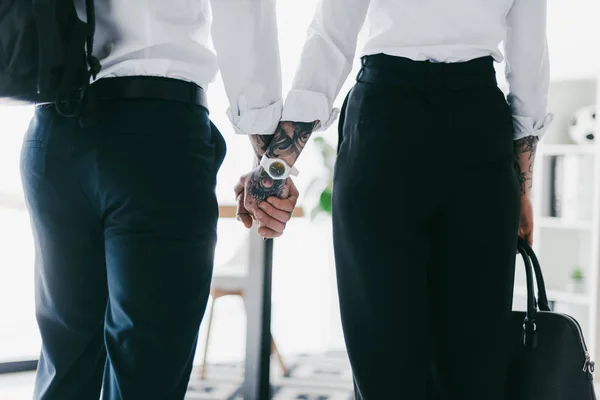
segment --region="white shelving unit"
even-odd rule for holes
[[[563,75],[551,81],[548,110],[555,114],[554,121],[539,148],[534,171],[534,189],[532,194],[535,226],[534,247],[543,269],[549,300],[555,311],[567,313],[577,319],[581,325],[589,348],[596,360],[600,360],[599,348],[600,334],[598,315],[600,300],[599,292],[600,244],[600,147],[599,138],[593,145],[579,145],[572,142],[567,133],[574,113],[578,108],[596,103],[600,95],[599,89],[600,61],[597,76],[582,78],[582,74],[574,74],[571,80]],[[563,169],[562,188],[571,190],[567,198],[563,193],[562,215],[557,215],[552,206],[553,176],[551,159],[558,157],[568,161],[571,169]],[[517,263],[514,309],[524,309],[526,293],[524,267],[519,257]],[[570,290],[571,273],[576,266],[582,270],[585,278],[585,289],[581,293]],[[568,206],[572,211],[566,212]]]
[[[548,228],[570,230],[589,231],[593,230],[593,225],[591,221],[587,221],[567,220],[560,218],[556,217],[552,217],[540,216],[536,221],[536,226],[541,229]]]
[[[591,297],[589,294],[571,293],[563,291],[557,290],[548,290],[547,293],[549,300],[554,302],[568,305],[583,306],[587,307],[591,302]],[[526,286],[515,286],[515,296],[524,297],[526,296]]]
[[[566,155],[579,155],[594,154],[597,150],[595,145],[587,145],[565,144],[544,144],[539,150],[539,154],[547,156],[551,156],[553,155],[557,156]]]

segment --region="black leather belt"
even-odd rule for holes
[[[202,106],[208,110],[208,103],[206,93],[203,88],[191,82],[171,78],[144,76],[131,76],[127,77],[117,77],[100,79],[89,86],[88,96],[91,101],[103,100],[126,99],[151,99],[172,101],[188,103],[194,105]]]

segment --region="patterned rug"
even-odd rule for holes
[[[354,400],[352,385],[352,376],[350,366],[345,353],[341,352],[330,352],[319,355],[301,355],[285,360],[289,373],[288,377],[283,376],[277,364],[272,362],[272,369],[273,400]],[[207,367],[206,380],[199,380],[199,369],[193,371],[186,400],[243,400],[240,388],[243,378],[243,364],[212,364]]]

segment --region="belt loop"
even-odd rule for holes
[[[357,82],[361,82],[361,80],[364,74],[364,69],[366,68],[362,67],[359,71],[357,75],[356,80]]]
[[[198,89],[196,85],[192,83],[189,83],[191,91],[191,96],[190,100],[191,106],[191,110],[194,111],[197,109],[198,99]]]

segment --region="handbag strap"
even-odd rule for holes
[[[529,328],[535,329],[535,318],[537,311],[536,301],[534,293],[534,274],[532,264],[528,253],[526,249],[520,241],[517,244],[517,248],[523,259],[525,267],[526,276],[527,298],[527,302],[526,315],[524,323],[524,329],[529,330]]]
[[[95,80],[97,76],[101,69],[101,65],[97,57],[93,56],[94,44],[94,37],[96,29],[96,23],[95,4],[94,0],[85,0],[87,20],[86,45],[86,59],[88,63],[89,69],[89,74],[91,78]]]
[[[77,24],[71,33],[70,41],[67,46],[67,61],[62,81],[54,99],[57,112],[64,117],[74,117],[79,115],[89,87],[91,80],[96,78],[101,69],[101,65],[97,57],[93,56],[94,40],[96,25],[95,4],[94,0],[85,0],[86,18],[86,23],[82,25]],[[87,67],[87,72],[83,78],[83,82],[78,81],[82,78],[79,71],[80,65],[81,50],[85,46],[85,56]],[[78,92],[76,101],[73,101],[74,94],[73,87],[77,87],[80,83],[82,88]]]
[[[531,262],[533,269],[538,291],[537,294],[537,308],[542,311],[551,311],[549,306],[544,279],[540,264],[538,258],[533,250],[525,240],[518,238],[518,247],[520,252],[524,258],[528,258]],[[526,253],[527,257],[524,257]],[[534,293],[533,291],[530,293]]]

